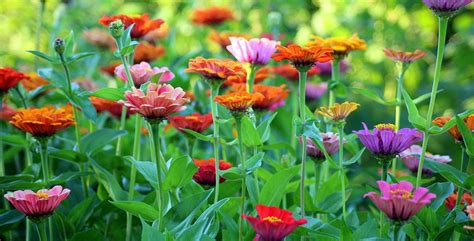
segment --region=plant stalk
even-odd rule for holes
[[[339,143],[339,164],[341,183],[341,189],[342,213],[343,221],[346,222],[346,215],[347,217],[346,208],[346,196],[345,179],[345,175],[343,161],[343,148],[344,140],[344,123],[342,123],[338,125]]]
[[[210,89],[211,89],[210,102],[213,121],[213,147],[215,163],[215,170],[216,174],[215,181],[215,189],[214,203],[216,203],[219,199],[219,186],[220,188],[219,182],[220,178],[219,171],[220,171],[219,166],[219,130],[219,125],[218,121],[219,117],[218,111],[217,104],[214,100],[215,96],[217,96],[221,85],[213,83],[209,83]]]
[[[241,171],[243,176],[242,179],[241,192],[241,196],[240,215],[244,214],[245,209],[246,189],[246,185],[245,187],[246,181],[245,159],[245,149],[243,144],[242,135],[242,125],[241,120],[240,118],[236,118],[237,130],[238,134],[239,150],[240,157]],[[239,241],[242,241],[244,237],[243,230],[243,219],[241,215],[239,218]]]
[[[160,121],[155,120],[155,122],[150,122],[149,129],[151,153],[152,159],[156,166],[157,180],[158,185],[156,191],[157,200],[159,215],[159,219],[158,230],[161,232],[163,226],[164,200],[164,195],[162,189],[162,182],[160,160],[161,153],[160,140],[159,142],[160,134]]]
[[[399,75],[397,79],[396,99],[395,116],[395,129],[397,132],[400,128],[401,110],[401,104],[402,106],[401,99],[403,87],[404,74],[406,70],[405,64],[404,63],[400,63],[401,67],[400,65]],[[392,174],[395,175],[397,168],[397,158],[393,158],[392,163]]]
[[[461,171],[465,173],[466,173],[469,162],[469,160],[467,154],[466,149],[464,146],[464,142],[461,147],[462,152],[461,156]],[[458,186],[458,190],[456,202],[456,206],[461,205],[462,205],[462,198],[464,191],[464,190],[462,187]]]
[[[305,182],[305,169],[306,155],[307,138],[302,135],[300,136],[301,140],[301,167],[300,174],[301,178],[300,183],[300,200],[301,216],[304,217],[305,215],[305,204],[304,200]],[[306,123],[306,106],[305,102],[306,96],[306,89],[307,71],[303,72],[299,71],[299,89],[298,94],[299,100],[298,98],[299,108],[299,116],[304,126]]]

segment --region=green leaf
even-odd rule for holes
[[[268,141],[270,137],[271,131],[270,125],[271,123],[278,113],[276,112],[275,112],[267,119],[261,123],[260,124],[257,128],[258,133],[261,138],[261,141],[264,142]]]
[[[471,157],[474,157],[474,139],[473,132],[469,129],[464,121],[461,117],[457,115],[455,118],[456,120],[457,126],[462,135],[466,153]]]
[[[364,96],[374,101],[383,105],[390,106],[394,106],[396,105],[396,101],[395,100],[391,100],[389,101],[385,100],[377,94],[374,90],[367,88],[362,88],[352,87],[351,89],[355,92]]]
[[[122,47],[121,54],[121,55],[126,56],[132,54],[135,49],[136,45],[138,45],[138,42],[136,41],[132,41],[129,45],[123,48]]]
[[[96,161],[91,158],[89,158],[89,160],[94,170],[97,174],[96,177],[99,181],[105,188],[109,194],[111,198],[115,201],[120,200],[126,200],[128,199],[127,194],[126,192],[122,190],[122,188],[113,175],[108,171],[104,168],[99,165]]]
[[[142,228],[141,241],[164,241],[166,240],[164,235],[158,231],[158,221],[155,222],[154,221],[152,226],[145,222],[143,218],[141,218]]]
[[[246,116],[244,117],[243,117],[241,121],[242,129],[242,133],[241,134],[243,143],[248,146],[252,147],[254,146],[258,146],[262,145],[262,141],[259,134],[252,121]]]
[[[2,142],[13,146],[17,146],[24,147],[28,145],[28,143],[24,135],[6,135],[5,133],[1,133]]]
[[[153,221],[159,219],[159,212],[153,207],[143,202],[131,201],[111,201],[112,204],[117,207],[135,216],[140,217],[147,221]]]
[[[65,46],[64,51],[64,55],[66,58],[72,55],[74,51],[75,41],[74,31],[72,30],[71,30],[66,38],[64,38]]]
[[[73,226],[80,230],[83,228],[87,221],[92,215],[98,205],[98,201],[96,197],[95,196],[91,196],[87,198],[86,198],[76,205],[74,207],[68,215],[67,219],[71,222]]]
[[[285,192],[286,187],[290,181],[297,173],[299,169],[299,166],[295,166],[283,170],[273,175],[263,186],[260,193],[259,203],[261,204],[273,206],[279,206]]]
[[[210,135],[206,136],[202,134],[189,129],[181,129],[188,134],[189,134],[200,140],[208,142],[213,142],[214,140],[214,138]]]
[[[92,93],[91,95],[97,97],[109,100],[116,101],[122,100],[124,99],[124,95],[125,89],[123,88],[102,88]]]
[[[131,24],[127,29],[126,28],[121,38],[121,41],[122,45],[120,46],[126,46],[130,45],[131,41],[131,36],[130,34],[135,24]]]
[[[173,207],[169,210],[167,212],[164,219],[165,221],[165,227],[169,230],[176,232],[188,226],[194,218],[194,217],[201,207],[202,206],[208,203],[208,200],[214,190],[206,190],[204,191],[198,192],[188,196],[182,200],[177,204],[173,205]]]
[[[191,181],[193,176],[198,169],[191,158],[188,156],[183,156],[176,159],[173,159],[165,180],[163,186],[164,190],[176,189],[182,187]]]
[[[25,215],[22,213],[14,209],[15,210],[10,210],[0,214],[0,227],[1,227],[12,224],[17,223],[21,221],[25,218]]]
[[[88,93],[84,92],[81,93],[73,93],[72,97],[66,94],[66,98],[76,107],[80,108],[81,112],[83,112],[86,117],[91,120],[95,122],[97,118],[97,113],[95,108],[89,99]]]
[[[94,229],[90,229],[88,230],[76,233],[75,232],[74,236],[70,239],[67,240],[74,241],[81,241],[88,240],[101,241],[105,241],[108,239],[105,239],[101,233],[98,230]]]
[[[116,130],[104,128],[105,129],[100,129],[94,132],[90,133],[86,135],[81,138],[81,144],[82,152],[89,155],[91,154],[98,149],[99,149],[111,142],[115,141],[118,137],[127,134],[127,130]]]
[[[46,60],[49,62],[54,63],[59,63],[59,59],[53,56],[50,56],[46,54],[39,51],[32,50],[28,50],[30,51],[26,51],[36,56]]]
[[[430,206],[433,210],[437,211],[441,206],[443,206],[445,200],[449,195],[453,193],[454,189],[453,183],[445,182],[443,183],[436,183],[429,186],[428,188],[432,193],[436,194],[436,198],[435,199],[431,201]]]
[[[265,153],[261,152],[248,159],[245,162],[245,172],[246,174],[244,175],[241,171],[241,167],[240,163],[237,167],[233,167],[225,170],[220,170],[218,171],[219,175],[223,176],[226,180],[235,180],[242,179],[244,176],[250,174],[257,168],[261,166],[263,157]]]
[[[431,92],[429,93],[427,93],[420,96],[414,99],[413,102],[416,104],[418,104],[424,101],[425,100],[429,99],[431,96]],[[443,89],[441,89],[437,91],[437,94],[443,91]]]
[[[58,88],[64,90],[62,91],[66,92],[67,86],[67,82],[66,78],[51,68],[42,68],[37,71],[39,75],[47,80],[54,86]]]
[[[55,158],[62,160],[67,161],[74,163],[84,163],[88,161],[88,160],[87,156],[81,153],[71,150],[58,150],[49,153],[49,156]]]
[[[158,188],[158,181],[155,163],[148,161],[138,161],[134,159],[134,158],[130,156],[127,156],[123,158],[131,162],[144,177],[154,188]]]
[[[467,178],[467,174],[466,174],[451,166],[447,164],[429,160],[430,159],[426,159],[425,166],[433,171],[433,172],[438,173],[443,176],[443,177],[449,181],[454,183],[457,186],[463,186],[463,184]]]
[[[350,165],[357,162],[360,158],[361,156],[364,152],[366,148],[365,147],[363,148],[356,153],[350,160],[346,161],[343,162],[343,165]]]
[[[447,131],[456,125],[456,118],[451,118],[450,120],[443,125],[443,127],[439,127],[435,125],[434,125],[430,128],[429,133],[432,135],[436,135],[441,134]],[[470,110],[468,110],[464,112],[457,115],[458,116],[463,119],[472,114],[474,114],[474,109]]]
[[[405,90],[402,90],[402,92],[406,105],[408,112],[408,116],[409,122],[413,124],[418,129],[423,131],[427,129],[427,120],[423,117],[420,115],[415,103],[413,101],[409,95]]]
[[[54,88],[53,86],[48,84],[49,85],[44,85],[37,88],[29,92],[28,93],[26,97],[29,100],[31,100],[47,90]]]
[[[96,53],[92,52],[81,52],[83,53],[79,53],[73,54],[69,57],[66,58],[66,63],[69,64],[73,63],[84,58],[85,58],[96,55]]]

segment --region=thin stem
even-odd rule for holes
[[[216,175],[215,180],[215,192],[214,203],[218,202],[219,196],[219,182],[220,178],[219,173],[220,170],[219,167],[219,125],[218,121],[219,117],[218,113],[217,104],[214,100],[215,96],[217,96],[219,92],[220,86],[219,84],[213,85],[214,84],[209,84],[209,85],[211,89],[210,102],[213,121],[213,139],[214,137],[213,145],[215,164]]]
[[[314,197],[316,198],[319,188],[320,184],[320,180],[321,176],[320,177],[321,172],[320,170],[321,164],[317,163],[318,162],[313,162],[315,177],[315,183],[314,187],[315,191],[314,193],[315,195]]]
[[[340,80],[340,60],[336,58],[330,63],[332,64],[331,79],[329,82],[329,106],[333,106],[336,100],[336,99],[334,91],[334,85],[337,84]],[[326,128],[328,132],[332,130],[332,125],[328,118],[327,121],[327,128]]]
[[[246,68],[247,72],[246,87],[246,89],[248,93],[252,93],[253,91],[254,84],[254,80],[256,72],[257,66],[251,64],[247,64]]]
[[[395,116],[395,127],[396,131],[398,131],[400,127],[401,109],[401,96],[402,94],[404,74],[406,69],[405,64],[401,63],[400,64],[399,75],[397,79],[396,99]],[[392,159],[392,173],[395,175],[397,168],[397,158]]]
[[[346,222],[346,200],[345,179],[345,175],[343,161],[344,156],[343,158],[344,130],[344,123],[340,123],[338,127],[339,141],[339,164],[341,183],[341,195],[342,209],[343,221]]]
[[[129,64],[124,55],[120,54],[120,57],[121,61],[124,66],[125,72],[126,72],[128,88],[133,88],[131,87],[135,86],[129,68]],[[115,39],[117,49],[121,54],[121,51],[123,47],[121,42],[120,39]]]
[[[37,232],[38,232],[38,236],[40,241],[48,241],[46,227],[46,223],[44,221],[40,221],[42,222],[36,224]]]
[[[49,173],[48,154],[48,150],[47,152],[48,144],[49,139],[45,139],[40,141],[40,152],[41,166],[43,178],[43,182],[44,181],[46,186],[48,185],[49,179]]]
[[[468,163],[469,163],[468,158],[466,151],[466,149],[464,146],[464,144],[462,144],[461,149],[462,150],[461,157],[461,171],[465,173],[467,169]],[[461,205],[462,203],[462,198],[464,191],[464,189],[460,186],[458,186],[458,190],[456,202],[456,206]]]
[[[125,129],[125,125],[127,112],[127,108],[126,106],[122,106],[122,109],[120,121],[120,125],[119,130],[123,130]],[[122,136],[119,136],[117,142],[116,149],[116,153],[115,151],[116,156],[120,156],[121,155],[122,143]]]
[[[246,188],[245,184],[246,180],[245,161],[245,149],[243,144],[242,135],[242,124],[240,119],[236,119],[237,129],[238,134],[239,150],[240,157],[241,171],[243,175],[242,179],[241,194],[241,199],[240,214],[244,214],[245,204],[245,198]],[[243,233],[243,219],[240,215],[239,220],[239,240],[242,241],[244,236]]]
[[[302,143],[300,148],[301,152],[301,167],[300,174],[301,178],[300,183],[300,200],[301,216],[304,217],[305,215],[305,210],[304,206],[305,204],[304,200],[305,182],[305,170],[306,154],[307,138],[301,135]],[[306,109],[305,100],[307,72],[299,72],[299,89],[298,93],[299,101],[299,116],[304,126],[306,122]]]
[[[293,82],[291,84],[290,82],[291,91],[290,96],[291,106],[292,116],[292,120],[295,120],[298,115],[298,98],[296,88],[297,90],[297,88]],[[290,142],[292,147],[296,150],[297,148],[297,138],[295,138],[296,134],[296,129],[295,125],[291,125],[291,131]]]
[[[396,221],[393,225],[393,239],[394,241],[398,241],[399,240],[399,236],[400,224],[397,222]]]
[[[426,152],[428,143],[430,136],[427,132],[423,132],[424,136],[422,144],[422,150],[420,155],[420,159],[417,173],[416,186],[417,187],[421,186],[420,185],[421,178],[422,174],[422,170],[424,165],[425,157]]]
[[[138,161],[140,158],[140,133],[142,125],[142,118],[140,115],[136,115],[135,124],[134,136],[133,151],[133,155],[134,159]],[[136,171],[137,171],[134,163],[131,163],[130,177],[129,188],[129,193],[128,200],[133,200],[134,196],[134,190],[136,179]],[[127,241],[131,240],[131,236],[132,222],[133,217],[131,213],[127,212],[126,221],[126,239]]]
[[[388,171],[390,163],[385,163],[385,160],[382,164],[382,169],[381,180],[383,181],[387,181],[388,173]],[[383,233],[384,222],[385,216],[384,218],[384,214],[381,210],[380,212],[380,217],[379,221],[380,229],[380,233],[381,237]]]
[[[160,161],[161,151],[159,138],[160,136],[160,125],[159,121],[154,123],[150,123],[149,131],[150,135],[151,153],[152,159],[156,166],[157,180],[158,185],[156,191],[157,200],[159,215],[159,221],[158,230],[161,231],[163,226],[164,198],[162,190],[162,182]]]
[[[26,225],[25,236],[26,237],[25,240],[27,241],[31,241],[31,229],[32,223],[27,217],[26,221]]]

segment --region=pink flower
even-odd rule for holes
[[[189,98],[185,98],[185,92],[180,88],[175,88],[168,84],[159,85],[152,82],[147,88],[146,95],[142,90],[132,87],[132,91],[126,91],[125,95],[126,101],[121,101],[125,106],[129,107],[131,111],[136,111],[147,119],[151,120],[158,119],[162,119],[174,113],[185,109],[184,105],[190,102]]]
[[[329,155],[331,155],[335,153],[339,150],[339,137],[338,135],[331,132],[326,132],[328,133],[321,133],[322,141],[323,141],[323,145]],[[307,152],[309,156],[313,158],[317,161],[325,160],[325,157],[323,153],[318,147],[312,140],[308,138],[307,147]]]
[[[465,211],[468,215],[471,221],[474,221],[474,203],[472,204],[468,206],[467,206]],[[474,230],[474,226],[470,226],[466,225],[463,227],[468,230]]]
[[[322,82],[320,83],[307,83],[306,90],[306,98],[310,100],[317,100],[323,95],[327,92],[328,88],[328,83],[326,82]]]
[[[176,76],[166,67],[152,67],[146,62],[142,62],[139,64],[135,64],[130,67],[130,71],[135,87],[139,88],[138,87],[147,82],[154,76],[160,74],[161,75],[158,81],[160,83],[166,82],[174,78]],[[124,67],[123,64],[115,68],[115,73],[118,77],[124,81],[128,81]]]
[[[227,50],[241,63],[248,63],[258,65],[264,65],[268,63],[271,58],[271,56],[276,50],[277,45],[279,45],[279,42],[267,39],[268,38],[255,38],[248,40],[244,38],[240,37],[229,37],[231,44],[227,46]]]
[[[36,192],[29,190],[20,190],[13,192],[9,192],[3,196],[18,210],[23,213],[28,217],[39,218],[52,214],[57,207],[63,200],[67,198],[70,193],[69,189],[64,189],[58,185],[50,189],[42,189]]]
[[[419,165],[419,155],[421,155],[422,149],[422,147],[418,145],[413,145],[399,154],[400,158],[408,169],[414,173],[417,173]],[[430,153],[426,152],[426,158],[440,163],[446,163],[451,162],[451,158],[448,156],[434,155]],[[423,167],[422,172],[422,173],[426,175],[430,175],[432,172],[429,168]]]
[[[429,192],[429,190],[423,187],[419,187],[413,193],[413,185],[407,181],[400,181],[400,183],[389,184],[388,182],[382,181],[377,181],[381,194],[370,192],[364,195],[364,197],[369,197],[379,209],[385,213],[390,219],[397,221],[405,221],[409,219],[413,216],[426,205],[430,203],[436,196],[435,194]]]

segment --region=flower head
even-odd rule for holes
[[[25,132],[29,133],[36,137],[47,137],[52,136],[58,132],[63,130],[70,126],[75,124],[74,118],[71,107],[58,108],[54,107],[45,107],[41,108],[34,108],[22,109],[18,110],[16,114],[12,117],[11,124]]]
[[[429,192],[429,190],[423,187],[420,187],[413,191],[413,185],[407,181],[400,181],[400,183],[389,184],[388,182],[382,181],[377,181],[378,186],[382,194],[371,192],[364,195],[364,197],[369,197],[375,205],[391,219],[395,221],[406,221],[416,214],[423,207],[431,202],[436,196],[435,194]]]
[[[303,218],[298,220],[292,217],[292,212],[285,210],[272,206],[268,206],[257,204],[256,207],[258,217],[248,216],[242,213],[242,217],[248,220],[248,221],[252,226],[256,233],[256,236],[254,240],[260,241],[273,240],[282,240],[291,233],[299,226],[307,223],[306,219]]]
[[[332,74],[332,61],[328,62],[320,63],[318,62],[316,65],[316,66],[320,71],[320,75],[325,76],[331,76]],[[348,71],[349,68],[348,63],[345,59],[344,59],[339,62],[339,71],[340,73],[344,73]]]
[[[452,194],[448,196],[445,200],[445,207],[450,211],[454,209],[456,205],[458,193],[457,192],[453,192]],[[472,200],[472,194],[470,193],[464,192],[461,199],[461,204],[464,205],[470,205],[473,203]]]
[[[263,94],[257,93],[238,92],[234,92],[229,94],[224,95],[216,96],[214,100],[215,101],[223,106],[229,110],[233,114],[240,114],[244,113],[258,101],[262,101],[264,98]]]
[[[277,47],[278,52],[272,55],[272,57],[275,61],[279,62],[283,60],[287,60],[299,71],[308,71],[312,67],[318,62],[325,62],[329,61],[333,59],[332,54],[333,50],[330,48],[318,46],[308,46],[302,47],[298,45],[294,44],[290,44],[288,47],[282,46]]]
[[[12,117],[16,114],[16,110],[12,108],[12,107],[8,105],[4,102],[0,102],[0,103],[2,106],[0,108],[0,120],[9,121],[10,121]]]
[[[35,192],[31,190],[20,190],[13,192],[9,192],[3,196],[18,210],[23,213],[30,218],[34,219],[40,219],[47,216],[51,215],[61,202],[68,197],[70,193],[69,189],[64,189],[58,185],[50,189],[42,189]]]
[[[136,46],[135,50],[133,58],[134,58],[134,63],[147,62],[151,62],[158,59],[159,58],[165,54],[165,50],[164,46],[151,44],[147,42],[141,42]]]
[[[439,16],[450,16],[452,15],[460,9],[464,7],[472,2],[472,0],[423,0],[423,3]]]
[[[284,101],[288,96],[288,91],[285,85],[275,86],[270,86],[266,85],[256,84],[254,87],[254,93],[258,93],[262,94],[263,98],[258,98],[252,106],[256,110],[262,110],[273,111],[280,106],[284,105]],[[246,88],[245,84],[234,84],[232,86],[233,92],[245,92]]]
[[[207,160],[201,160],[195,159],[194,161],[195,165],[199,168],[197,172],[193,175],[193,180],[198,183],[202,185],[205,185],[214,186],[216,182],[215,158],[211,158]],[[226,170],[232,167],[232,164],[222,160],[220,160],[219,163],[219,170]],[[219,182],[221,183],[225,181],[224,177],[219,177]]]
[[[31,91],[36,89],[42,86],[48,85],[50,83],[45,79],[43,78],[39,75],[35,73],[32,73],[28,74],[29,78],[25,78],[20,81],[20,82],[27,91]]]
[[[250,35],[246,34],[235,33],[225,32],[218,32],[214,30],[213,30],[209,33],[208,38],[208,39],[220,45],[222,49],[226,49],[227,46],[231,44],[230,37],[234,37],[248,39],[246,40],[250,39]]]
[[[122,109],[123,105],[121,102],[104,99],[98,97],[92,96],[89,97],[89,98],[91,102],[94,106],[97,112],[101,113],[103,112],[107,112],[111,114],[111,116],[115,117],[116,118],[120,118],[121,116]],[[136,112],[132,111],[128,108],[127,107],[126,117],[130,116],[130,115],[135,113]]]
[[[276,48],[280,43],[266,38],[255,38],[248,40],[244,38],[229,37],[231,44],[227,46],[227,50],[241,63],[248,63],[254,65],[266,65],[270,60],[272,55],[276,50]]]
[[[206,130],[213,123],[212,114],[210,113],[203,115],[202,115],[198,113],[193,113],[192,115],[184,116],[178,116],[168,117],[168,119],[173,127],[174,127],[180,131],[184,131],[181,129],[189,129],[194,131],[200,133]]]
[[[386,56],[396,62],[409,63],[411,63],[417,60],[422,58],[428,54],[424,52],[418,49],[417,49],[413,52],[406,52],[393,50],[393,49],[386,48],[383,50]]]
[[[422,151],[422,150],[421,146],[417,145],[413,145],[401,153],[400,154],[400,158],[408,169],[414,173],[417,173],[419,166],[419,155],[421,155]],[[425,158],[441,163],[446,163],[451,162],[451,158],[448,156],[433,155],[433,154],[426,152],[425,156],[427,157]],[[426,175],[430,175],[432,172],[429,168],[423,167],[422,172],[422,173]]]
[[[14,87],[23,79],[27,79],[30,77],[26,75],[11,68],[7,67],[4,68],[0,68],[0,95],[4,94],[4,93],[8,92],[9,89]]]
[[[470,220],[470,221],[474,221],[474,204],[471,204],[466,207],[465,212],[467,213]],[[464,228],[468,230],[474,230],[474,227],[472,226],[465,225]]]
[[[306,98],[310,100],[317,100],[327,92],[328,88],[328,83],[326,82],[322,82],[318,83],[307,83],[306,88]]]
[[[454,137],[457,142],[463,142],[463,138],[461,133],[458,128],[457,125],[456,125],[449,129],[449,133]],[[451,120],[451,117],[441,116],[443,117],[438,117],[433,120],[434,124],[440,127],[443,127],[447,122]],[[474,114],[472,114],[463,119],[466,125],[469,130],[474,131]]]
[[[146,93],[139,89],[132,87],[132,91],[126,91],[125,94],[126,101],[119,101],[122,103],[133,111],[137,112],[150,121],[157,120],[161,120],[172,114],[185,109],[184,105],[188,103],[189,99],[184,97],[185,93],[181,88],[175,88],[168,84],[159,85],[159,84],[152,83],[148,85]]]
[[[194,24],[199,25],[211,26],[212,25],[219,25],[227,21],[236,19],[233,13],[230,9],[229,9],[225,7],[213,6],[214,7],[204,8],[199,8],[194,10],[191,15],[191,20]]]
[[[328,133],[321,133],[322,140],[324,148],[330,156],[331,155],[335,153],[339,150],[339,138],[338,134],[330,132],[326,132]],[[325,157],[323,153],[319,148],[312,140],[308,138],[307,145],[307,154],[315,160],[315,161],[320,162],[325,160]]]
[[[130,25],[134,24],[130,34],[132,38],[140,38],[144,36],[148,33],[154,30],[159,28],[165,22],[161,19],[157,19],[151,20],[148,13],[147,15],[146,13],[142,15],[126,15],[122,14],[110,16],[103,16],[99,21],[99,23],[105,26],[109,26],[109,24],[117,20],[121,20],[123,24],[126,30]]]
[[[324,39],[317,36],[315,36],[313,41],[309,44],[312,45],[327,47],[333,49],[333,55],[338,58],[343,58],[348,55],[351,51],[358,50],[363,50],[367,49],[365,41],[359,38],[357,34],[355,34],[350,38],[341,38],[337,37]]]
[[[152,67],[146,62],[140,62],[142,63],[133,65],[129,68],[134,84],[137,88],[143,84],[151,80],[152,77],[156,75],[161,74],[161,75],[158,81],[160,83],[166,82],[174,78],[174,74],[166,67]],[[128,81],[128,80],[124,66],[122,64],[115,69],[115,73],[120,79],[124,81]]]
[[[336,102],[333,106],[327,107],[320,107],[320,109],[318,113],[333,120],[334,121],[338,121],[345,120],[349,115],[351,113],[356,110],[360,106],[358,103],[352,102],[347,102],[347,101],[341,104]]]
[[[224,85],[230,86],[236,84],[241,84],[246,83],[247,76],[247,72],[244,68],[242,72],[243,73],[238,73],[241,75],[231,76],[224,82]],[[254,82],[255,84],[263,82],[263,81],[269,77],[270,73],[270,68],[268,67],[262,67],[257,70],[254,77]]]
[[[217,81],[218,83],[222,83],[231,77],[235,78],[247,75],[241,64],[238,62],[230,60],[212,59],[207,59],[200,57],[189,60],[189,65],[185,72],[192,73],[196,73],[201,75],[205,80],[210,81]]]
[[[271,72],[281,76],[286,79],[292,81],[298,81],[299,79],[299,73],[297,69],[290,64],[283,64],[271,68]],[[311,68],[307,71],[307,76],[308,78],[312,76],[320,73],[319,69],[316,66]]]
[[[82,32],[82,36],[86,42],[87,42],[100,48],[107,49],[112,49],[116,48],[116,44],[114,39],[109,33],[109,32],[99,28],[93,28],[91,29],[85,30]]]

